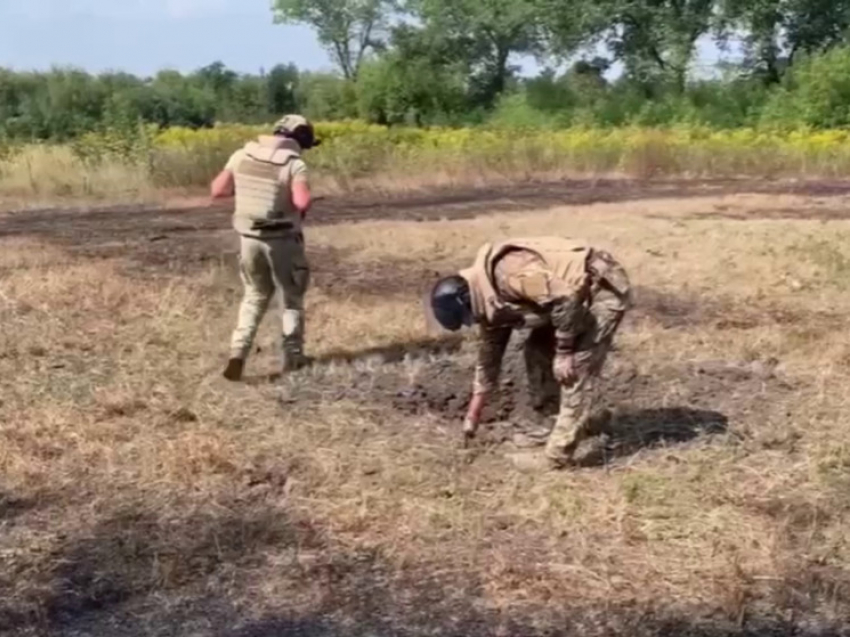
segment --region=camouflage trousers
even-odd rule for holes
[[[231,342],[231,358],[246,359],[250,351],[260,324],[276,291],[281,294],[282,341],[284,355],[303,355],[304,325],[304,297],[310,281],[310,270],[304,248],[303,235],[299,234],[288,237],[262,239],[242,236],[239,259],[240,273],[244,288],[244,294],[239,311],[237,326],[233,332]]]
[[[568,385],[562,385],[555,380],[553,370],[555,350],[555,334],[552,326],[533,329],[525,343],[524,353],[530,391],[533,403],[538,409],[557,396],[559,407],[555,423],[546,443],[545,456],[555,462],[568,459],[581,441],[591,433],[591,422],[599,399],[597,379],[605,363],[616,333],[631,303],[631,292],[628,279],[623,268],[606,253],[596,252],[593,291],[586,329],[578,336],[575,353],[576,379]]]

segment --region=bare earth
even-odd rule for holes
[[[275,378],[276,322],[268,316],[244,384],[230,385],[219,378],[241,291],[228,209],[222,208],[35,210],[0,215],[0,635],[98,636],[575,635],[850,635],[850,486],[846,388],[850,379],[850,183],[576,182],[435,193],[397,199],[329,198],[317,203],[306,232],[314,276],[309,298],[308,339],[314,367],[284,379]],[[582,450],[582,466],[574,471],[536,475],[517,472],[506,458],[514,433],[547,421],[525,404],[519,334],[505,364],[502,392],[478,441],[462,449],[459,430],[471,379],[474,335],[447,336],[428,330],[420,300],[435,276],[469,262],[480,242],[496,237],[542,233],[584,236],[615,253],[629,269],[638,299],[603,378],[604,398],[616,418]]]

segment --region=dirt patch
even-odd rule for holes
[[[678,364],[662,364],[643,370],[626,354],[614,351],[599,381],[601,406],[612,410],[615,418],[594,432],[608,437],[605,461],[633,454],[644,448],[671,442],[686,442],[703,435],[730,432],[737,436],[747,436],[735,426],[755,414],[781,413],[801,388],[778,372],[778,361],[737,362],[733,361],[707,361]],[[366,364],[368,368],[340,376],[319,364],[309,382],[288,384],[281,391],[280,399],[287,407],[296,403],[347,400],[381,408],[391,408],[407,417],[433,416],[445,422],[449,428],[458,430],[468,405],[474,360],[471,344],[435,342],[390,348],[391,358],[382,359],[383,351],[365,353],[362,359],[351,354],[347,362]],[[519,330],[512,338],[505,356],[499,392],[485,411],[480,437],[485,445],[510,441],[517,432],[550,426],[558,409],[556,385],[549,401],[541,407],[531,405],[522,351],[525,334]]]
[[[850,182],[841,181],[775,182],[764,180],[672,180],[579,179],[554,182],[529,182],[481,187],[434,189],[421,194],[404,193],[393,195],[364,192],[325,197],[317,201],[310,217],[310,224],[324,225],[381,219],[386,220],[421,221],[470,218],[483,214],[567,205],[626,202],[652,198],[681,198],[710,195],[751,194],[788,194],[832,197],[850,194]],[[35,236],[82,245],[117,240],[159,240],[192,234],[207,233],[230,229],[229,205],[217,205],[163,208],[143,205],[27,210],[0,214],[0,236]],[[770,214],[800,215],[779,218],[836,218],[837,211],[814,209],[774,211]],[[712,214],[725,215],[725,210],[718,210]]]
[[[675,396],[677,405],[707,409],[722,407],[727,410],[741,412],[751,408],[754,400],[765,394],[784,394],[793,389],[792,385],[777,376],[774,362],[746,363],[716,361],[678,365],[663,365],[643,373],[631,360],[614,352],[600,380],[601,393],[606,404],[626,413],[653,409],[670,402],[671,396]],[[401,409],[435,411],[453,419],[463,417],[472,370],[451,361],[441,361],[426,368],[416,385],[397,395],[394,404]],[[538,413],[528,402],[526,389],[527,383],[521,349],[525,334],[518,332],[505,356],[498,408],[492,410],[489,420],[511,420],[519,424]],[[558,407],[551,402],[542,408],[542,413],[551,415]]]

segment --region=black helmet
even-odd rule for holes
[[[469,326],[473,324],[473,316],[471,307],[469,286],[466,280],[457,274],[439,280],[432,289],[431,296],[431,306],[434,316],[442,327],[451,331],[456,331],[464,325]]]

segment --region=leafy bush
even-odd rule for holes
[[[850,126],[850,47],[839,47],[820,55],[804,58],[789,71],[782,86],[772,94],[764,110],[763,123],[788,129],[803,127],[834,128]]]

